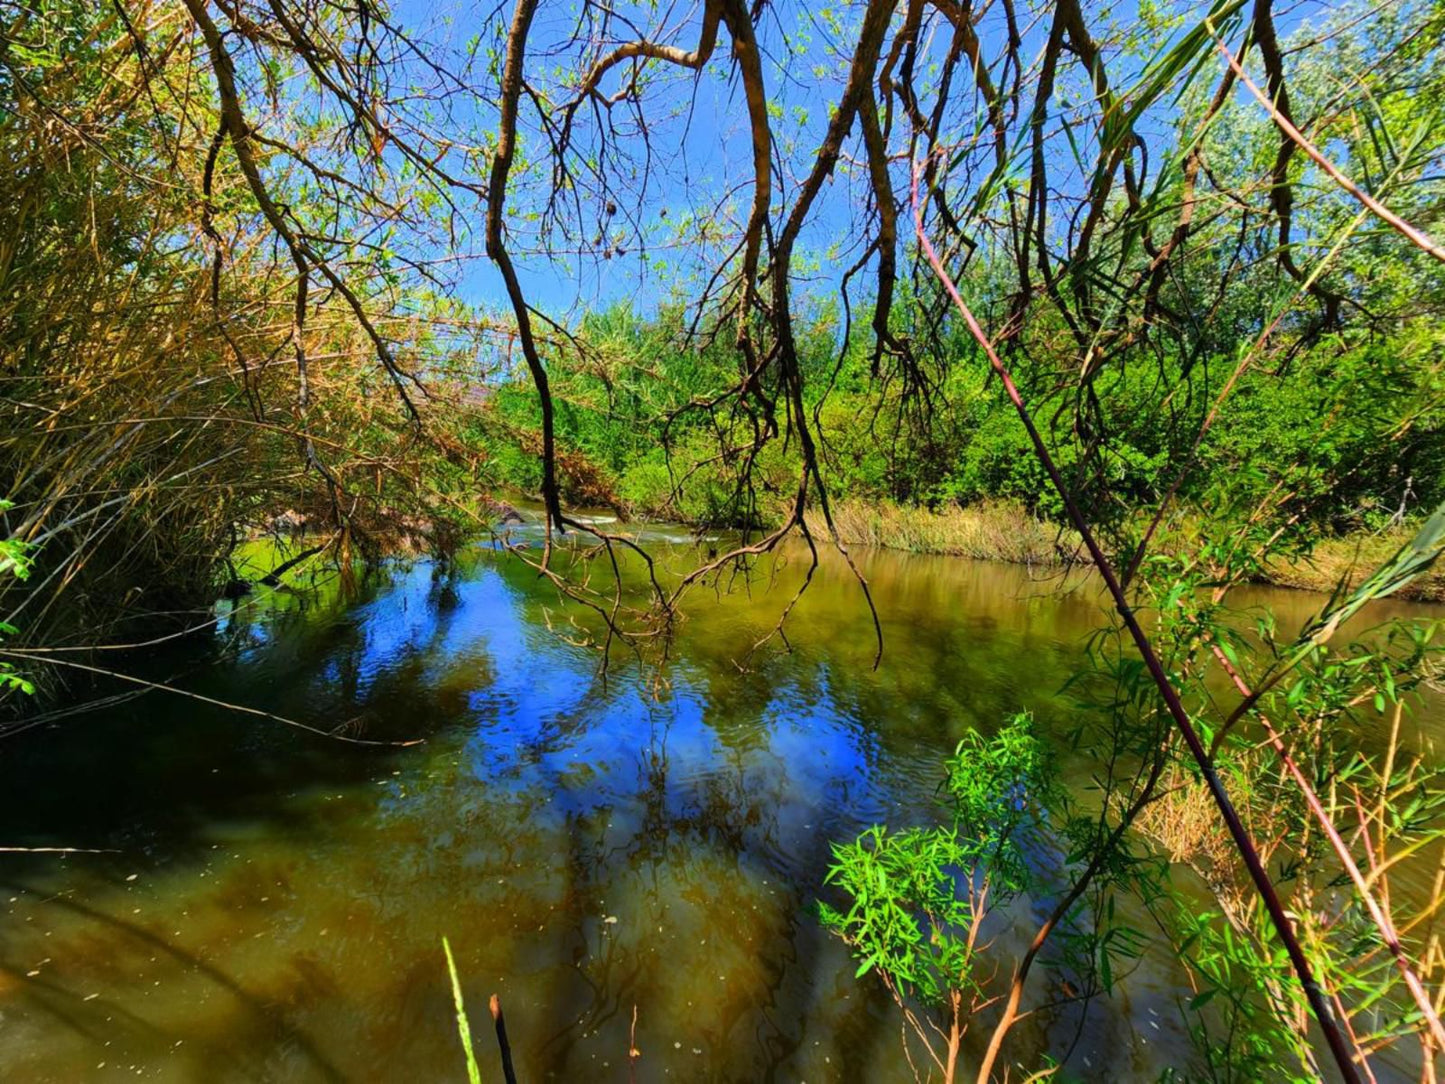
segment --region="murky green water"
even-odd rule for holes
[[[184,687],[330,727],[350,719],[369,737],[426,737],[425,744],[400,750],[344,746],[161,692],[31,731],[0,746],[0,845],[105,848],[114,854],[0,855],[0,1074],[6,1081],[432,1081],[464,1079],[439,939],[453,942],[486,1067],[495,1065],[485,998],[501,993],[522,1080],[911,1081],[893,1008],[819,929],[809,911],[828,861],[827,845],[881,819],[899,825],[926,818],[945,756],[964,732],[1029,708],[1047,731],[1066,726],[1069,702],[1060,691],[1100,613],[1087,585],[1069,594],[1017,567],[873,552],[863,560],[881,610],[887,654],[874,672],[872,630],[847,570],[828,561],[788,625],[795,651],[742,673],[734,663],[775,621],[798,569],[722,599],[694,595],[666,688],[655,693],[617,667],[604,681],[594,651],[568,643],[566,607],[517,560],[477,552],[449,579],[423,564],[345,604],[334,591],[224,623],[214,646],[155,652],[126,664]],[[1080,1042],[1070,1063],[1082,1078],[1142,1079],[1185,1053],[1174,1004],[1179,976],[1156,954],[1081,1022],[1076,1011],[1032,1020],[1011,1039],[1020,1058]],[[1303,594],[1259,593],[1287,622],[1302,620],[1319,600]],[[1033,932],[1028,901],[998,924],[998,952]],[[627,1066],[634,1017],[639,1060]]]

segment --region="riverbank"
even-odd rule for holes
[[[1009,562],[1033,566],[1060,565],[1080,549],[1076,532],[1035,516],[1017,502],[988,502],[936,511],[923,507],[850,499],[833,504],[833,520],[845,544]],[[1353,586],[1394,554],[1414,534],[1414,527],[1395,527],[1380,533],[1361,532],[1319,539],[1308,558],[1273,561],[1257,581],[1287,588],[1329,592],[1344,578]],[[1445,569],[1436,568],[1397,592],[1399,599],[1445,602]],[[810,513],[809,526],[824,531],[820,513]]]

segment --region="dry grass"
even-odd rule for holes
[[[1196,873],[1231,916],[1243,915],[1254,896],[1250,887],[1242,883],[1235,849],[1226,829],[1221,825],[1217,806],[1204,784],[1172,769],[1155,800],[1146,805],[1135,823],[1137,829],[1156,843],[1171,862],[1188,866]],[[1269,825],[1252,825],[1256,840],[1272,840],[1271,851],[1284,836]]]
[[[1017,502],[985,502],[967,507],[954,507],[936,512],[923,507],[847,499],[833,505],[833,519],[845,544],[862,545],[1034,565],[1060,564],[1078,549],[1076,534],[1036,517]],[[809,528],[822,533],[826,530],[817,511],[809,513]]]
[[[1309,558],[1292,562],[1273,562],[1268,571],[1267,582],[1286,587],[1329,592],[1343,580],[1352,588],[1393,556],[1414,534],[1416,527],[1397,527],[1381,533],[1358,533],[1320,539]],[[1424,601],[1445,601],[1445,567],[1437,566],[1402,588],[1395,597]]]
[[[1076,533],[1033,515],[1018,502],[994,501],[936,511],[923,507],[845,498],[833,505],[833,518],[844,543],[1032,565],[1060,564],[1079,552]],[[1413,527],[1401,527],[1380,533],[1361,533],[1321,539],[1308,559],[1272,561],[1262,581],[1281,587],[1329,592],[1343,579],[1352,587],[1391,557],[1412,535]],[[1437,568],[1404,587],[1396,597],[1424,601],[1445,601],[1445,568]],[[809,528],[825,534],[821,515],[815,510],[808,515]]]

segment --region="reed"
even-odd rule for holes
[[[463,993],[452,950],[448,939],[444,937],[442,941],[447,964],[456,1013],[457,1027],[464,1054],[469,1084],[481,1084],[480,1070],[475,1054],[468,1017],[466,1013]]]
[[[833,520],[842,541],[848,545],[860,545],[1035,565],[1050,565],[1069,560],[1077,547],[1076,534],[1031,514],[1019,501],[988,501],[964,507],[955,505],[939,509],[847,498],[832,505]],[[815,533],[826,534],[826,526],[816,511],[808,516],[808,525]]]
[[[1032,514],[1021,502],[1001,500],[984,501],[967,506],[951,505],[936,509],[849,497],[832,505],[833,521],[843,544],[1041,566],[1070,563],[1079,552],[1077,533]],[[1321,537],[1305,556],[1274,556],[1254,579],[1258,582],[1286,588],[1324,592],[1353,589],[1413,536],[1416,526],[1404,524],[1377,531],[1363,530]],[[1445,568],[1434,568],[1407,584],[1395,594],[1403,600],[1445,602]],[[817,510],[808,515],[809,530],[826,537],[827,527]],[[1181,543],[1184,533],[1160,542],[1165,553]]]

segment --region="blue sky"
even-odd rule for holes
[[[741,85],[733,75],[728,35],[721,29],[715,56],[701,74],[654,62],[647,67],[651,82],[641,96],[651,139],[647,147],[624,131],[621,142],[639,149],[634,159],[610,171],[621,183],[607,196],[584,197],[579,228],[594,250],[542,252],[531,212],[538,208],[538,175],[526,171],[525,155],[543,152],[533,108],[523,108],[524,143],[509,201],[509,240],[530,300],[554,318],[569,324],[588,308],[626,300],[645,311],[670,295],[695,296],[744,220],[751,196],[751,149]],[[830,6],[783,0],[765,8],[759,28],[781,170],[772,204],[774,223],[791,204],[799,180],[808,169],[846,75],[860,5]],[[795,261],[795,295],[832,291],[865,244],[865,177],[847,158],[858,149],[856,131],[838,170],[816,205]],[[481,45],[471,78],[485,91],[494,91],[497,76],[485,66],[488,45],[499,53],[511,12],[509,2],[493,9],[405,0],[393,14],[438,57],[459,55],[477,34]],[[593,53],[565,46],[576,24],[578,5],[542,2],[530,40],[528,78],[538,90],[559,99]],[[1140,60],[1129,52],[1131,34],[1174,17],[1176,34],[1198,20],[1208,8],[1195,4],[1164,8],[1127,1],[1089,12],[1097,38],[1108,38],[1109,71],[1115,87],[1126,87]],[[490,310],[506,307],[500,278],[482,253],[483,207],[470,212],[470,236],[460,236],[455,288],[460,299]],[[692,49],[697,41],[701,4],[623,5],[618,9],[652,37]],[[450,120],[479,139],[496,124],[494,102],[455,107]],[[1312,2],[1281,7],[1276,16],[1282,36],[1329,13],[1330,5]],[[997,3],[978,24],[985,54],[998,54],[1004,26]],[[1047,21],[1024,8],[1026,61],[1034,59],[1047,31]],[[595,149],[599,118],[584,107],[577,117],[576,149]],[[925,35],[920,72],[941,64],[947,51],[947,34]],[[1088,93],[1081,70],[1073,64],[1056,95],[1080,102]],[[1169,135],[1167,114],[1150,118],[1144,135],[1162,145]],[[959,131],[975,121],[968,95],[955,95],[965,106],[953,120]],[[1052,174],[1059,185],[1082,183],[1060,158]],[[618,67],[599,88],[609,94],[619,86],[625,69]],[[901,192],[907,183],[907,163],[895,162],[894,186]],[[899,117],[890,150],[899,150],[905,122]],[[645,190],[636,191],[630,171],[648,176]],[[610,198],[619,211],[609,218],[602,207]],[[613,117],[626,126],[626,109],[620,107]],[[613,39],[631,35],[616,26]]]

